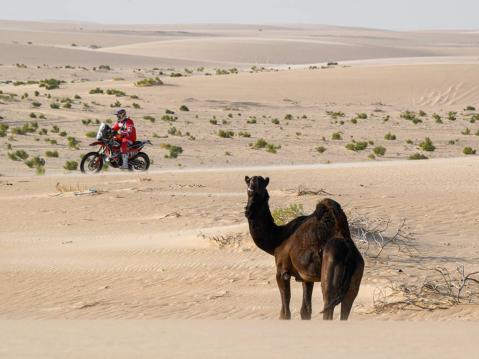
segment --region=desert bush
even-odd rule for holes
[[[369,116],[365,113],[358,113],[356,117],[358,118],[356,119],[367,119],[368,117]]]
[[[53,125],[51,131],[53,133],[59,133],[60,131],[59,127],[57,125]]]
[[[160,86],[164,84],[162,80],[161,81],[159,77],[154,77],[156,78],[146,78],[139,81],[135,83],[135,86],[140,87],[145,87]]]
[[[188,107],[185,105],[181,105],[179,109],[181,111],[187,112],[190,111]]]
[[[52,79],[45,79],[40,81],[39,83],[39,87],[42,87],[46,89],[47,90],[57,89],[61,86],[59,85],[64,82],[56,79],[50,78]]]
[[[49,150],[45,152],[46,157],[54,158],[58,158],[59,156],[58,150],[57,152],[56,150],[52,151]]]
[[[339,117],[345,117],[345,113],[341,111],[327,111],[327,114],[333,119],[337,119]]]
[[[409,160],[424,160],[429,158],[424,155],[420,153],[416,153],[414,154],[409,156]]]
[[[392,141],[392,140],[396,140],[396,135],[393,134],[389,132],[384,136],[384,139]]]
[[[437,123],[442,124],[443,122],[441,116],[435,113],[432,116],[432,117],[435,121]]]
[[[284,225],[295,218],[304,215],[304,211],[303,206],[302,204],[291,204],[287,207],[283,208],[277,208],[273,210],[272,215],[274,221],[276,225]]]
[[[466,147],[463,149],[463,153],[466,155],[471,155],[476,154],[476,150],[471,148],[472,147]]]
[[[71,160],[73,161],[66,161],[63,167],[65,169],[69,171],[74,171],[78,169],[78,163],[79,162]]]
[[[271,121],[273,124],[278,125],[280,124],[280,122],[277,118],[273,118]]]
[[[448,120],[453,121],[455,121],[457,118],[457,112],[450,111],[448,114]]]
[[[174,158],[177,158],[179,154],[183,153],[183,151],[182,147],[165,143],[161,143],[163,144],[160,144],[160,148],[165,149],[169,151],[170,152],[163,157],[167,158],[172,159]]]
[[[250,116],[248,120],[247,118],[247,124],[256,124],[257,122],[257,120],[255,116]]]
[[[420,110],[418,114],[419,116],[423,117],[427,116],[427,113],[425,111],[421,110]]]
[[[106,92],[107,95],[113,95],[117,97],[122,97],[126,96],[126,93],[123,91],[117,89],[109,88],[111,89],[107,89]]]
[[[34,101],[30,104],[32,104],[32,107],[37,108],[41,107],[42,104],[41,103],[37,101]]]
[[[29,160],[24,162],[29,168],[35,168],[37,174],[44,174],[45,170],[44,169],[45,163],[46,163],[44,159],[38,156],[35,156]]]
[[[168,122],[175,122],[178,118],[175,116],[170,115],[166,114],[161,117],[161,120]]]
[[[178,136],[182,136],[182,132],[175,127],[173,126],[168,129],[168,133],[169,135]]]
[[[141,109],[141,105],[137,103],[132,103],[132,107],[135,109]]]
[[[332,134],[332,140],[341,140],[342,138],[341,134],[340,132],[336,132]]]
[[[461,134],[465,135],[469,135],[471,134],[471,130],[468,128],[464,129],[462,132],[461,130]]]
[[[167,109],[165,110],[165,114],[172,115],[176,114],[175,113],[174,111]]]
[[[262,138],[261,138],[256,141],[256,142],[253,146],[254,149],[261,149],[266,147],[268,143],[267,142],[267,141]]]
[[[433,144],[430,138],[428,137],[426,137],[419,145],[419,146],[422,150],[430,152],[434,151],[436,147]]]
[[[35,122],[30,122],[26,123],[20,127],[18,127],[12,128],[12,133],[18,135],[26,135],[27,133],[31,133],[35,132],[38,128],[38,122],[34,121]]]
[[[361,142],[363,141],[358,142],[354,142],[353,140],[353,142],[346,145],[345,147],[348,149],[356,152],[361,151],[367,148],[368,144],[367,142]]]
[[[108,65],[101,65],[97,68],[100,70],[106,71],[110,71],[111,69],[112,68]]]
[[[50,107],[53,109],[59,109],[60,107],[60,103],[56,102],[54,102],[50,104]]]
[[[327,149],[323,146],[318,146],[317,148],[316,146],[316,151],[320,153],[324,153],[326,150]]]
[[[354,118],[349,121],[353,124],[357,124],[358,123],[357,118]]]
[[[373,149],[374,154],[378,156],[384,156],[384,155],[386,152],[386,148],[382,146],[378,146]]]
[[[466,111],[476,111],[476,108],[473,106],[468,106],[463,110]]]
[[[72,149],[79,149],[79,147],[80,141],[79,141],[74,137],[68,137],[67,139],[68,147]]]
[[[218,134],[219,137],[226,138],[232,138],[234,136],[234,132],[230,130],[224,130],[220,129],[217,134]]]
[[[210,119],[209,122],[210,124],[217,125],[217,123],[218,123],[216,119]]]
[[[115,107],[117,108],[122,107],[121,102],[117,100],[116,102],[110,105],[111,108],[115,108]]]
[[[152,123],[154,123],[156,120],[153,116],[147,115],[142,118],[149,121]]]
[[[59,131],[59,135],[62,137],[66,137],[68,133],[65,131],[61,131],[60,133]]]
[[[294,119],[293,115],[291,114],[286,114],[284,118],[284,120],[290,121]]]
[[[62,107],[65,108],[70,109],[72,107],[72,103],[70,102],[64,102]]]
[[[95,138],[97,133],[94,131],[88,131],[90,132],[86,132],[85,135],[86,137],[91,138]]]
[[[240,131],[239,133],[238,131],[238,135],[239,137],[243,137],[247,138],[251,137],[251,134],[249,132],[245,131]]]
[[[8,152],[8,156],[11,160],[18,161],[26,160],[29,156],[29,155],[26,151],[22,150],[17,150],[17,151],[9,153]]]
[[[90,93],[88,94],[103,94],[104,92],[101,88],[97,87],[98,88],[92,89],[88,92]]]
[[[8,125],[1,123],[0,124],[0,137],[5,137],[6,135],[7,130],[9,129],[9,125]]]
[[[421,119],[417,118],[416,113],[411,111],[405,111],[400,114],[400,117],[404,119],[412,122],[415,124],[421,123],[422,121]]]

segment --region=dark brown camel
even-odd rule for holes
[[[298,217],[285,225],[279,226],[275,224],[269,208],[269,195],[266,188],[270,180],[259,176],[251,177],[245,176],[245,180],[248,186],[248,202],[245,208],[245,214],[248,220],[251,235],[257,247],[274,256],[277,268],[276,279],[281,294],[282,306],[279,319],[291,319],[291,314],[289,306],[291,294],[290,287],[290,278],[294,277],[303,284],[303,300],[300,314],[302,319],[311,319],[312,308],[311,301],[314,282],[321,282],[324,306],[323,311],[323,319],[332,320],[335,306],[341,303],[341,320],[347,320],[354,301],[358,293],[364,269],[364,262],[362,257],[351,238],[347,219],[339,204],[331,199],[324,199],[318,203],[315,211],[311,215]]]

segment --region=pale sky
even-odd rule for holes
[[[479,0],[170,0],[166,1],[158,0],[15,0],[9,1],[1,0],[0,19],[25,20],[61,20],[132,24],[212,23],[259,24],[316,24],[369,27],[388,29],[479,29]]]

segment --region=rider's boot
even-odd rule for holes
[[[121,169],[123,170],[127,170],[129,169],[128,162],[128,156],[129,158],[128,154],[122,154],[122,164]]]

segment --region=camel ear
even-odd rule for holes
[[[265,180],[265,187],[268,186],[269,182],[269,177],[266,177]]]
[[[245,176],[245,182],[249,185],[251,178],[249,176]]]

